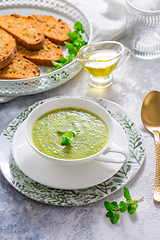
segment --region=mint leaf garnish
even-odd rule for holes
[[[67,137],[62,137],[61,145],[62,143],[62,145],[66,145],[71,144],[71,142],[69,138]]]
[[[62,136],[61,146],[62,145],[66,145],[71,144],[71,140],[70,139],[74,137],[75,137],[75,133],[72,131],[68,131],[66,132],[59,130],[57,130],[57,133],[63,135],[65,133],[65,136]]]

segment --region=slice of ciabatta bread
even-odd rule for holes
[[[16,42],[14,38],[8,33],[5,30],[1,29],[0,30],[0,69],[4,68],[5,67],[11,62],[14,57],[16,50]]]
[[[0,16],[0,27],[7,31],[9,33],[16,39],[17,43],[25,47],[30,50],[38,50],[42,48],[44,41],[44,36],[41,29],[41,28],[36,20],[29,16],[23,16],[15,14],[10,14],[12,15],[6,15]]]
[[[49,40],[56,44],[60,45],[64,45],[65,40],[66,41],[69,42],[70,40],[67,34],[69,33],[67,32],[71,32],[71,30],[67,23],[65,22],[61,19],[58,20],[52,16],[42,15],[32,15],[32,17],[36,18],[38,22],[42,28],[43,33],[45,37],[49,38]]]
[[[21,54],[26,58],[38,65],[48,66],[53,67],[53,65],[51,61],[57,61],[61,58],[63,57],[63,53],[61,47],[58,46],[53,43],[48,39],[45,39],[45,41],[43,47],[38,51],[32,51],[28,50],[22,46],[18,45],[17,46],[17,51]]]
[[[23,79],[37,77],[40,75],[40,69],[32,62],[27,59],[25,59],[21,54],[17,54],[16,52],[15,56],[10,64],[4,68],[0,70],[0,79]]]

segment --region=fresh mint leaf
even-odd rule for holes
[[[83,39],[76,39],[74,42],[74,44],[77,48],[78,50],[83,46],[87,44]]]
[[[64,135],[67,137],[71,138],[75,137],[75,133],[71,131],[69,131]]]
[[[108,211],[106,214],[106,217],[110,218],[113,217],[113,212],[112,211]]]
[[[136,210],[138,208],[138,204],[132,204],[128,206],[128,213],[132,215]]]
[[[131,202],[132,200],[131,196],[128,189],[125,187],[124,188],[124,197],[125,197],[127,202]]]
[[[82,38],[81,34],[79,32],[73,31],[75,32],[69,32],[68,35],[70,39],[72,42],[76,40],[78,38]]]
[[[68,49],[70,55],[76,55],[78,51],[77,46],[72,43],[65,42],[65,44]]]
[[[116,214],[112,214],[114,215],[110,217],[110,220],[112,224],[116,224],[118,221],[120,217],[119,213],[114,213]]]
[[[67,137],[62,137],[62,139],[61,144],[64,145],[70,145],[71,143],[70,139]]]
[[[72,61],[73,61],[73,59],[71,55],[64,57],[58,60],[60,61],[56,62],[52,61],[52,63],[56,68],[57,66],[57,69],[61,68],[66,65]]]
[[[73,50],[74,48],[74,44],[72,43],[65,42],[66,47],[70,50]]]
[[[52,64],[56,67],[57,67],[58,70],[60,68],[63,67],[63,66],[64,65],[59,62],[52,61]]]
[[[116,201],[115,201],[111,202],[111,203],[115,209],[118,208],[118,205]]]
[[[74,25],[74,29],[77,31],[81,31],[83,34],[84,32],[83,26],[78,20]]]
[[[106,209],[106,210],[110,211],[114,209],[114,207],[110,202],[106,201],[105,200],[104,205]]]
[[[59,63],[63,63],[63,64],[67,62],[68,60],[68,59],[64,57],[60,59],[59,58]]]
[[[127,209],[127,204],[123,201],[121,201],[119,205],[120,209],[120,210],[122,213],[126,211]]]

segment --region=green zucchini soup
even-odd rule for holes
[[[39,151],[49,156],[60,159],[78,159],[85,158],[89,156],[93,155],[100,151],[105,146],[107,142],[109,137],[109,133],[108,128],[104,121],[96,115],[86,110],[79,108],[62,108],[48,112],[37,119],[33,125],[32,130],[32,138],[35,145]]]

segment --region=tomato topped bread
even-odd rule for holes
[[[63,53],[61,47],[58,46],[51,42],[50,40],[46,39],[45,40],[43,47],[38,51],[32,51],[28,50],[22,46],[18,45],[17,46],[17,51],[23,55],[26,58],[38,65],[48,66],[53,67],[53,65],[51,61],[57,61],[61,58],[63,57]]]
[[[14,38],[4,30],[2,29],[0,29],[0,69],[1,69],[7,66],[12,60],[15,54],[16,50],[16,42]]]
[[[15,56],[10,64],[4,68],[0,70],[0,79],[23,79],[37,77],[40,75],[40,69],[32,62],[27,59],[25,59],[22,55],[18,54],[15,54]]]
[[[37,21],[31,17],[29,15],[28,17],[15,14],[10,14],[12,15],[6,15],[0,16],[0,27],[7,31],[9,33],[16,39],[17,43],[25,47],[30,50],[38,50],[42,48],[44,41],[44,36],[40,27]]]
[[[39,23],[42,28],[43,33],[45,37],[49,38],[49,40],[56,44],[63,45],[65,41],[69,42],[70,40],[67,34],[69,33],[67,32],[71,32],[71,30],[69,26],[61,19],[58,20],[52,16],[42,15],[32,15],[32,17],[35,17]]]

